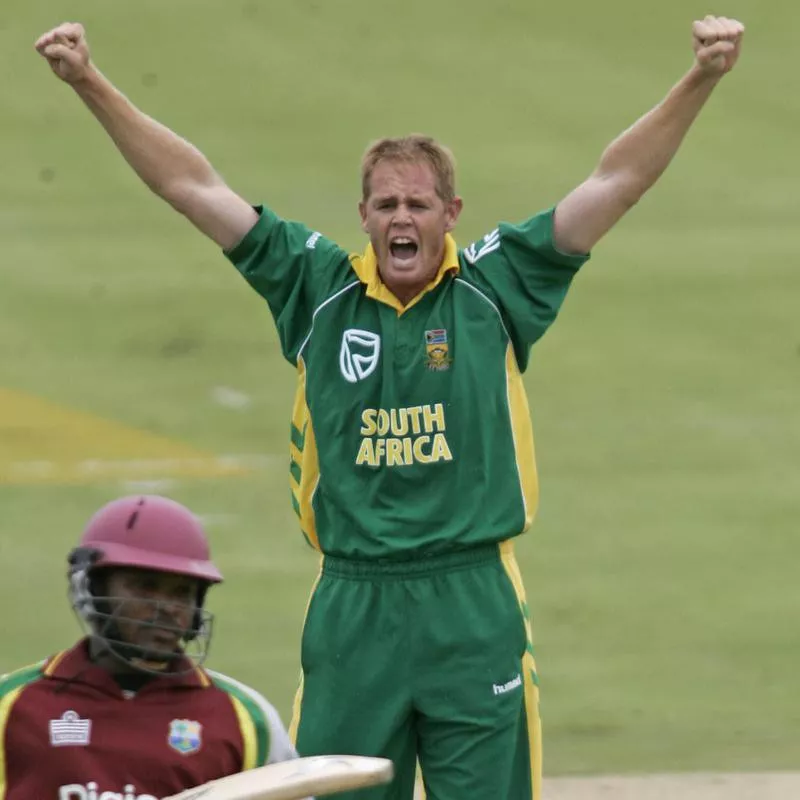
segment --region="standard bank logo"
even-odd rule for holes
[[[367,331],[356,329],[346,329],[343,334],[340,351],[340,368],[343,376],[349,383],[355,383],[366,378],[374,372],[378,364],[380,352],[380,338],[377,334]]]

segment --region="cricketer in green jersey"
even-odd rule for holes
[[[573,277],[593,247],[661,175],[719,80],[738,60],[744,26],[732,19],[708,17],[693,24],[694,64],[663,101],[607,146],[594,173],[556,205],[517,225],[502,223],[480,240],[461,250],[452,236],[461,209],[450,152],[426,136],[381,140],[368,149],[362,164],[361,221],[370,243],[363,255],[350,255],[319,233],[249,203],[229,189],[197,149],[135,108],[92,65],[82,27],[68,23],[44,35],[36,44],[56,74],[72,85],[140,177],[218,245],[271,307],[284,356],[297,368],[298,382],[290,444],[292,497],[306,541],[324,555],[308,606],[301,653],[303,672],[292,726],[301,755],[341,752],[390,757],[398,775],[390,786],[360,792],[362,800],[410,800],[419,760],[428,797],[438,800],[521,800],[541,797],[541,736],[529,613],[511,542],[530,526],[538,501],[532,430],[522,380],[530,348],[554,321]]]

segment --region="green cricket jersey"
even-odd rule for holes
[[[260,219],[243,240],[226,255],[271,308],[285,357],[298,368],[298,384],[291,426],[290,463],[292,500],[307,542],[328,555],[365,559],[404,559],[504,540],[526,531],[537,507],[538,489],[532,428],[521,374],[527,366],[530,347],[553,322],[576,271],[588,256],[568,256],[555,249],[552,237],[552,208],[518,225],[504,224],[462,251],[448,234],[445,258],[435,279],[404,308],[381,281],[371,245],[363,256],[349,255],[334,243],[297,222],[285,221],[266,208],[258,208]]]

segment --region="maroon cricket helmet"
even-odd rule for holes
[[[129,567],[147,569],[189,576],[208,583],[222,582],[222,575],[210,559],[210,550],[207,538],[202,526],[194,514],[178,502],[156,495],[122,497],[109,503],[91,516],[78,547],[91,548],[97,554],[92,563],[92,568],[117,567]]]
[[[188,655],[190,664],[200,664],[205,660],[211,638],[213,615],[203,608],[208,587],[222,581],[222,575],[210,558],[210,547],[201,523],[188,508],[170,499],[155,495],[140,495],[119,498],[102,507],[90,519],[78,544],[69,554],[69,594],[70,602],[80,621],[117,659],[146,672],[151,671],[147,664],[164,665]],[[199,581],[191,626],[187,629],[171,628],[181,636],[182,646],[173,650],[146,649],[123,638],[119,623],[125,620],[119,599],[108,595],[103,577],[106,569],[133,568],[186,576]],[[154,621],[141,624],[165,628],[171,627],[157,619],[164,614],[163,601],[145,600],[152,604]],[[193,653],[186,652],[187,645],[192,645]]]

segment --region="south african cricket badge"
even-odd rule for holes
[[[167,739],[169,746],[183,755],[188,755],[199,751],[202,745],[202,724],[196,721],[185,719],[174,719],[170,723]]]
[[[426,360],[426,365],[429,370],[438,372],[448,370],[452,361],[449,352],[446,329],[434,329],[425,332],[425,341],[427,357]]]

